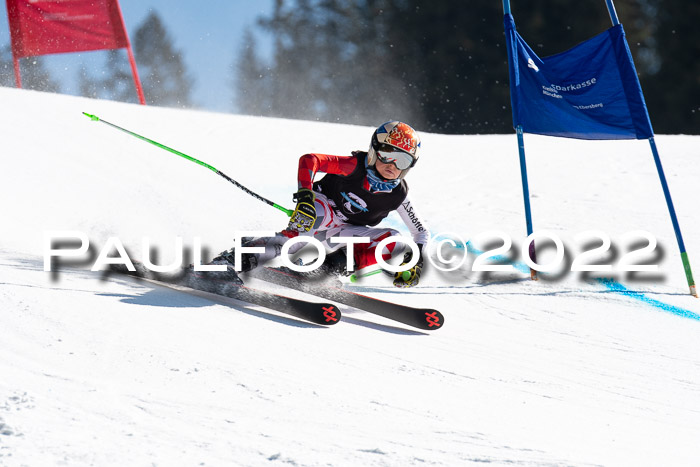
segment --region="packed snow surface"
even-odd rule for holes
[[[198,236],[210,255],[230,247],[236,231],[279,230],[286,225],[285,215],[250,197],[209,170],[82,115],[85,111],[209,163],[244,185],[289,208],[300,154],[315,152],[345,155],[367,147],[373,128],[146,107],[12,89],[0,88],[2,143],[0,250],[0,466],[247,465],[538,465],[697,465],[700,451],[700,300],[689,295],[680,255],[647,141],[596,142],[525,136],[534,228],[561,237],[567,253],[563,269],[531,282],[519,251],[526,235],[516,136],[451,136],[422,133],[422,158],[407,178],[415,205],[433,232],[471,239],[467,262],[452,274],[428,268],[419,287],[399,291],[383,276],[371,276],[349,287],[382,299],[442,310],[446,320],[444,328],[426,333],[346,306],[342,322],[330,328],[309,324],[277,312],[231,300],[193,294],[90,270],[94,259],[113,237],[138,259],[146,236],[158,249],[163,264],[175,257],[176,236],[189,248]],[[656,136],[695,276],[700,276],[700,220],[698,216],[700,136]],[[637,259],[660,266],[656,273],[581,274],[566,269],[581,251],[595,248],[602,242],[575,238],[590,229],[606,233],[613,243],[610,251],[586,262],[615,264],[629,250],[647,245],[641,236],[631,247],[625,233],[644,230],[659,242],[655,250]],[[55,231],[80,231],[89,238],[92,257],[52,272],[44,272],[47,235]],[[511,252],[499,253],[517,266],[513,272],[472,272],[473,257],[502,243],[495,230],[513,239]],[[554,257],[554,248],[545,241],[538,261],[545,263]],[[399,217],[390,217],[384,224],[400,229]],[[446,249],[451,257],[465,251]]]

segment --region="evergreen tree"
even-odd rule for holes
[[[101,97],[100,89],[101,87],[99,81],[93,78],[90,74],[86,66],[82,64],[77,74],[79,90],[79,95],[86,97],[93,98],[97,98]]]
[[[272,116],[364,124],[396,118],[414,121],[409,115],[420,115],[421,111],[418,103],[405,91],[410,87],[396,74],[401,68],[392,53],[392,46],[383,44],[374,38],[385,38],[384,16],[374,19],[386,2],[379,0],[356,0],[352,1],[326,0],[320,1],[300,0],[292,4],[277,0],[272,16],[261,20],[260,25],[272,34],[275,43],[272,61],[266,66],[253,60],[254,47],[246,46],[249,51],[238,56],[237,83],[240,87],[246,82],[248,87],[237,89],[240,108],[244,111],[252,106]],[[255,94],[250,92],[251,76],[256,76],[256,66],[258,80]],[[251,98],[258,102],[247,103]]]
[[[418,89],[420,102],[425,116],[424,129],[442,133],[482,133],[507,132],[512,126],[510,121],[507,58],[502,23],[503,15],[500,2],[477,2],[468,6],[448,0],[432,0],[429,6],[417,0],[406,1],[401,11],[392,14],[391,29],[395,42],[400,41],[408,52],[401,59],[410,78]]]
[[[236,99],[237,108],[240,113],[260,116],[269,114],[271,110],[271,104],[269,98],[269,79],[266,68],[257,55],[255,38],[248,28],[244,33],[243,42],[238,58],[233,64],[234,74],[232,85]]]
[[[80,95],[93,98],[99,98],[124,102],[134,103],[138,103],[138,96],[134,84],[133,78],[126,54],[126,51],[122,49],[107,50],[105,65],[100,72],[98,77],[92,76],[86,67],[83,64],[77,74],[79,86]]]
[[[27,89],[40,91],[57,93],[60,92],[60,84],[54,80],[47,68],[45,67],[43,57],[38,56],[34,57],[27,57],[20,60],[20,70],[23,89]]]
[[[151,12],[136,32],[134,40],[134,51],[144,89],[144,94],[148,104],[161,106],[188,107],[192,105],[190,96],[192,81],[186,69],[182,55],[179,51],[174,48],[173,43],[159,16],[155,12]]]
[[[108,99],[124,102],[134,103],[138,103],[138,97],[131,69],[129,65],[126,51],[124,49],[108,50],[105,68],[104,78],[101,84],[104,91]]]
[[[291,8],[285,8],[283,0],[277,0],[272,18],[260,23],[273,34],[275,41],[275,48],[271,72],[268,76],[270,95],[270,115],[291,118],[304,118],[314,120],[325,120],[324,115],[323,88],[320,77],[327,77],[327,66],[321,55],[329,45],[318,28],[321,14],[308,0],[300,0]]]
[[[392,119],[402,119],[424,128],[424,111],[409,59],[415,51],[396,31],[389,11],[393,3],[382,0],[362,0],[351,2],[334,0],[324,2],[326,20],[322,30],[328,47],[323,61],[331,64],[323,84],[328,89],[326,99],[329,111],[327,120],[374,125]],[[334,40],[328,38],[344,38]]]
[[[22,82],[22,88],[27,89],[49,92],[60,92],[60,84],[54,79],[46,68],[42,57],[37,56],[20,59],[20,71]],[[0,86],[14,87],[16,85],[15,80],[13,60],[10,45],[0,48]]]
[[[28,89],[49,92],[60,92],[60,84],[54,79],[46,68],[42,57],[27,57],[20,60],[20,71],[23,89]],[[0,86],[12,87],[16,87],[11,47],[8,45],[0,49]]]

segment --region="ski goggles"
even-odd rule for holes
[[[416,161],[414,157],[407,153],[392,146],[381,144],[374,149],[377,155],[377,159],[383,163],[388,164],[394,164],[398,170],[405,170],[414,166]]]

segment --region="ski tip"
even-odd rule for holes
[[[329,325],[333,325],[340,321],[341,317],[341,313],[339,309],[333,304],[328,303],[322,305],[323,316],[319,324]]]
[[[436,330],[442,327],[444,323],[444,316],[439,311],[435,310],[425,310],[424,314],[425,320],[425,325],[422,329],[431,330]]]
[[[99,121],[99,117],[96,116],[91,114],[85,113],[87,112],[82,112],[85,116],[89,117],[92,121]]]

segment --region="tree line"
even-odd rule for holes
[[[259,19],[258,27],[274,37],[273,57],[261,61],[252,34],[248,33],[238,64],[239,107],[246,113],[337,122],[371,124],[391,118],[408,120],[422,130],[441,133],[512,133],[506,48],[504,35],[502,1],[457,2],[453,0],[277,0],[271,16]],[[628,39],[656,133],[698,133],[700,129],[700,52],[700,3],[681,0],[616,0],[615,5]],[[519,31],[540,58],[562,52],[612,26],[605,1],[512,0],[512,12]]]
[[[402,119],[427,132],[463,134],[512,132],[506,51],[501,1],[458,2],[447,0],[276,0],[271,14],[260,17],[254,27],[244,32],[242,47],[232,53],[231,89],[235,99],[231,109],[245,114],[369,125],[373,126],[389,119]],[[700,4],[678,0],[616,0],[617,13],[624,26],[656,133],[698,134],[700,128],[700,28],[694,27],[700,16]],[[582,2],[547,0],[513,0],[512,8],[518,30],[541,58],[563,51],[611,27],[604,1]],[[133,38],[134,51],[148,104],[193,107],[191,93],[192,79],[162,20],[153,12],[138,28]],[[136,102],[132,79],[124,51],[111,51],[101,74],[93,77],[86,69],[79,73],[81,95]],[[56,91],[57,85],[41,65],[41,56],[22,60],[26,87]],[[8,47],[0,56],[0,85],[13,85],[10,61]],[[272,51],[262,50],[255,38],[263,33],[272,39]]]

